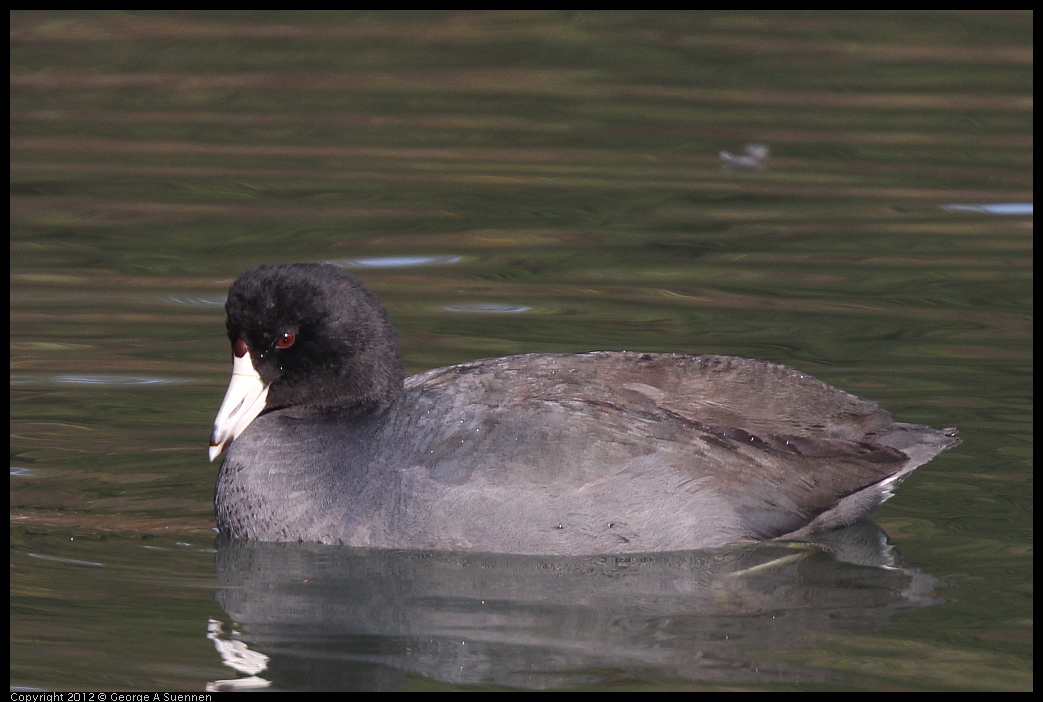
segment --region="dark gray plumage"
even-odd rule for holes
[[[245,382],[246,394],[228,391],[211,440],[213,456],[228,446],[217,482],[215,502],[219,529],[232,537],[273,541],[313,541],[375,547],[537,554],[586,554],[698,549],[754,540],[793,538],[853,523],[873,511],[912,470],[959,442],[954,431],[897,423],[877,406],[786,367],[743,358],[623,352],[519,355],[436,369],[403,380],[394,330],[379,303],[355,278],[333,265],[300,264],[254,268],[232,284],[227,305],[229,337],[237,357],[236,376],[261,376]]]

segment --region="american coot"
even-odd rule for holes
[[[782,365],[733,357],[627,352],[516,355],[435,369],[404,379],[394,330],[379,301],[348,273],[329,263],[262,266],[246,272],[231,287],[226,305],[227,330],[234,354],[232,379],[213,428],[210,457],[226,452],[216,484],[215,506],[219,529],[230,537],[270,541],[302,541],[403,549],[462,550],[520,554],[569,555],[698,549],[766,539],[793,538],[854,523],[874,510],[913,469],[958,443],[954,431],[894,422],[882,408]]]

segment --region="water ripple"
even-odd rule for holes
[[[186,384],[187,380],[181,379],[146,376],[95,374],[41,375],[19,374],[11,374],[10,379],[10,385],[69,385],[78,386],[82,385],[99,386],[156,385],[167,385]]]

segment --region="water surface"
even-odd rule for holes
[[[1032,15],[1014,12],[399,13],[133,12],[14,12],[11,26],[11,686],[38,689],[197,690],[239,684],[288,688],[425,689],[484,686],[619,689],[1030,689],[1032,685]],[[349,267],[385,302],[398,329],[408,372],[484,357],[526,352],[613,349],[734,354],[789,364],[886,406],[900,420],[959,428],[964,444],[920,469],[876,516],[892,547],[869,538],[871,557],[814,553],[736,578],[765,554],[682,555],[624,562],[469,561],[453,555],[227,549],[214,541],[211,499],[216,467],[206,461],[206,439],[230,372],[221,305],[230,280],[252,264],[330,260]],[[743,154],[750,143],[769,147],[766,161],[737,167],[719,153]]]

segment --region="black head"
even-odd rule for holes
[[[234,351],[243,343],[265,385],[269,387],[265,411],[286,407],[349,408],[358,413],[383,412],[402,393],[403,371],[394,328],[378,300],[353,276],[333,264],[263,265],[248,271],[231,285],[226,305],[228,335]]]

